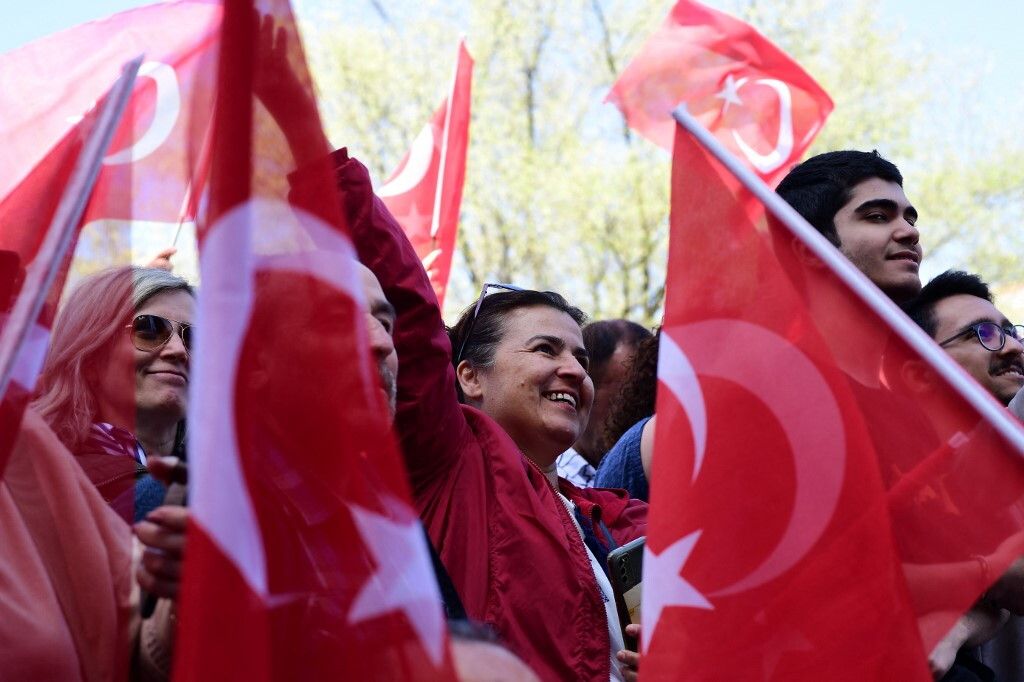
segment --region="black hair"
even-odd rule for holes
[[[600,445],[600,452],[607,452],[627,430],[641,420],[654,414],[657,389],[657,368],[659,355],[661,328],[656,333],[640,342],[636,352],[627,370],[626,376],[614,402],[615,407],[609,413]]]
[[[934,312],[936,304],[943,299],[956,295],[969,295],[984,299],[991,303],[994,299],[989,287],[978,275],[956,270],[947,270],[934,278],[923,288],[917,296],[901,306],[905,313],[928,334],[934,338],[938,327]]]
[[[588,319],[581,310],[571,305],[560,294],[549,291],[519,290],[486,295],[480,305],[480,309],[474,322],[475,301],[464,310],[456,324],[448,329],[453,355],[452,361],[454,366],[466,359],[475,367],[488,367],[493,364],[495,351],[505,332],[504,320],[509,313],[517,309],[538,306],[546,306],[568,314],[581,327]],[[460,401],[464,400],[464,395],[458,381],[456,385]],[[456,357],[461,347],[461,356]]]
[[[882,157],[875,149],[871,152],[843,150],[819,154],[793,167],[776,188],[776,193],[792,207],[835,246],[841,245],[834,221],[835,214],[851,199],[854,187],[864,181],[874,178],[896,183],[902,187],[903,178],[896,166]]]
[[[643,340],[651,337],[652,333],[641,325],[624,319],[594,321],[583,327],[582,332],[583,341],[589,355],[589,372],[596,386],[601,382],[610,359],[620,345],[626,345],[634,348]]]

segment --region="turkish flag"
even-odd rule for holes
[[[226,0],[217,70],[208,201],[200,202],[198,215],[201,273],[193,364],[194,379],[188,414],[192,520],[182,586],[175,677],[180,680],[393,679],[433,680],[452,677],[443,610],[424,534],[410,500],[404,469],[390,434],[386,403],[368,344],[365,301],[352,246],[342,220],[328,154],[295,21],[286,0]],[[307,199],[302,205],[289,202],[287,175],[301,165]]]
[[[423,263],[438,299],[439,305],[443,305],[454,252],[466,167],[466,157],[468,149],[473,61],[466,48],[464,41],[460,41],[456,66],[450,93],[415,139],[410,149],[391,176],[376,192],[402,227]]]
[[[104,96],[126,62],[144,53],[132,100],[107,155],[83,223],[86,230],[117,229],[139,224],[151,230],[165,223],[169,230],[190,217],[187,206],[194,201],[194,179],[201,177],[197,141],[207,133],[212,97],[200,75],[212,69],[216,59],[215,41],[220,21],[220,7],[209,2],[177,1],[132,10],[57,33],[0,56],[0,72],[13,75],[0,90],[0,147],[4,148],[5,162],[0,169],[0,248],[16,246],[25,258],[32,258],[32,244],[40,242],[47,210],[54,204],[49,195],[62,151],[78,133],[84,115]],[[203,101],[204,106],[192,106],[192,101]]]
[[[650,38],[619,77],[606,99],[620,108],[629,126],[666,150],[671,152],[675,125],[670,114],[680,103],[735,154],[741,157],[773,187],[814,140],[834,105],[823,89],[797,63],[748,24],[692,0],[679,0],[658,30]]]
[[[765,206],[681,127],[674,148],[669,274],[660,352],[651,518],[644,561],[643,629],[645,678],[709,680],[930,680],[926,653],[1022,550],[1020,534],[1024,495],[1023,432],[993,400],[974,385],[961,388],[966,375],[811,227],[797,233],[780,220],[766,219]]]
[[[212,68],[221,7],[206,2],[169,2],[121,13],[104,20],[90,22],[44,38],[0,56],[0,73],[4,74],[0,97],[0,145],[5,163],[0,164],[0,315],[13,307],[20,296],[47,296],[47,303],[20,354],[15,386],[5,400],[0,422],[16,424],[24,401],[33,391],[47,346],[49,329],[64,284],[70,257],[48,293],[23,290],[26,270],[47,265],[36,260],[86,137],[91,133],[98,108],[127,61],[145,53],[132,96],[105,157],[80,228],[86,239],[75,268],[86,271],[126,263],[135,240],[152,232],[165,238],[143,255],[148,259],[170,242],[181,221],[189,220],[188,206],[192,205],[202,177],[200,159],[191,155],[209,124],[209,92],[202,90],[200,74]],[[0,438],[0,466],[11,438]],[[207,106],[191,106],[193,99],[206,101]]]

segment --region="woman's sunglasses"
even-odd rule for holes
[[[176,327],[186,351],[191,351],[192,343],[192,325],[150,314],[144,314],[136,316],[131,324],[127,325],[133,346],[140,351],[149,352],[155,351],[164,346],[175,332]]]

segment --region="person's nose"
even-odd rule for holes
[[[920,232],[914,224],[904,218],[899,218],[896,225],[892,236],[893,240],[899,243],[909,245],[917,245],[920,241]]]
[[[160,348],[160,355],[166,359],[177,359],[183,362],[187,362],[189,358],[189,351],[184,344],[180,331],[181,330],[175,329],[166,343]]]
[[[1024,352],[1024,343],[1020,340],[1006,333],[1003,347],[997,352],[1000,356],[1009,358],[1021,356]]]
[[[394,345],[392,336],[376,318],[371,318],[368,330],[371,351],[376,359],[380,360],[387,357],[394,352]]]
[[[588,376],[588,371],[577,357],[569,353],[565,353],[560,357],[559,371],[559,375],[565,378],[570,379],[577,385],[583,382]]]

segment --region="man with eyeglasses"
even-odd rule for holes
[[[1011,324],[994,305],[992,295],[988,287],[978,276],[960,271],[949,270],[936,277],[923,288],[919,296],[905,306],[906,313],[939,344],[947,353],[1000,402],[1007,406],[1024,385],[1024,347],[1021,340],[1024,335],[1024,326]]]
[[[1001,403],[1008,405],[1024,386],[1024,326],[1014,325],[995,307],[990,289],[977,275],[949,269],[931,280],[916,297],[903,306],[909,317],[933,338],[960,365]],[[1024,679],[1024,619],[1017,617],[1010,618],[1007,609],[1019,613],[1024,593],[1024,567],[1018,562],[988,592],[986,598],[965,615],[946,639],[946,657],[956,655],[956,663],[973,669],[982,665],[980,679],[993,672],[996,680]],[[972,652],[957,647],[978,645],[979,649]]]

